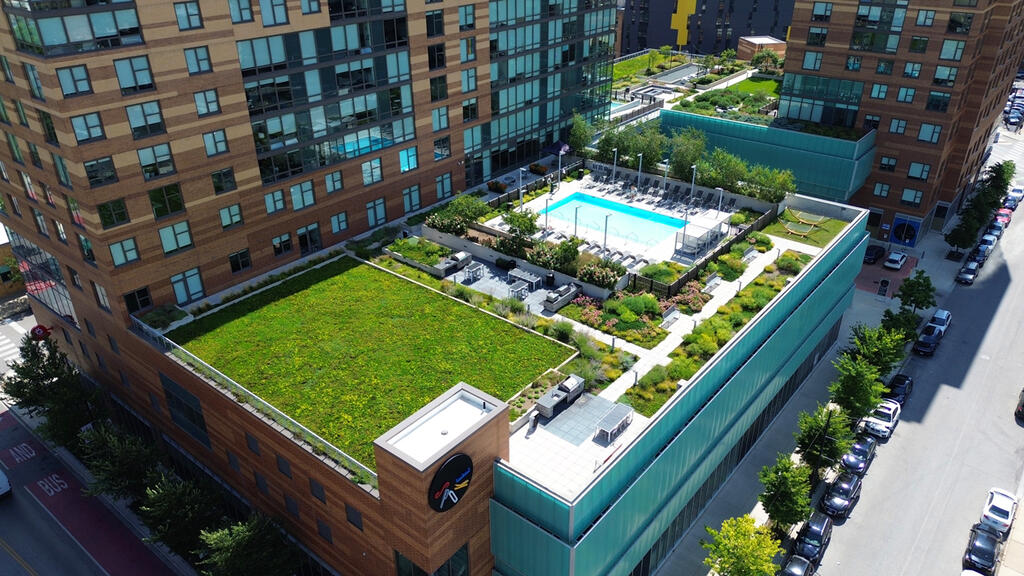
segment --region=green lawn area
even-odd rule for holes
[[[763,233],[789,239],[821,248],[827,244],[841,231],[845,228],[847,222],[835,219],[828,219],[820,224],[815,225],[814,229],[805,237],[789,232],[783,223],[799,223],[795,216],[787,209],[777,219],[762,230]]]
[[[777,79],[757,78],[749,78],[727,88],[730,90],[735,90],[758,94],[775,98],[780,98],[781,81]]]
[[[375,470],[372,441],[458,382],[465,382],[506,401],[548,369],[555,367],[571,355],[572,350],[411,283],[345,257],[171,332],[168,337],[365,465]]]
[[[663,72],[657,66],[662,63],[666,63],[666,70],[685,63],[684,57],[680,56],[674,56],[673,59],[667,59],[658,52],[654,52],[652,56],[646,54],[613,64],[613,82],[644,75],[649,65],[655,73]]]

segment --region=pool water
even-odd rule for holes
[[[559,201],[539,213],[557,223],[561,224],[560,228],[573,231],[574,222],[578,229],[577,236],[583,236],[582,231],[589,231],[604,234],[606,215],[611,214],[607,219],[607,231],[610,243],[613,238],[622,240],[648,247],[653,247],[669,238],[686,225],[687,221],[582,193],[577,192]]]
[[[611,111],[614,111],[621,107],[625,106],[628,104],[622,102],[612,101],[611,104]]]

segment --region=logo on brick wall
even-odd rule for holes
[[[468,455],[459,453],[448,459],[437,471],[431,483],[428,493],[428,502],[431,508],[439,512],[444,512],[455,506],[468,488],[472,477],[473,467],[472,461]]]

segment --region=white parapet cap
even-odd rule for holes
[[[425,470],[442,456],[500,413],[506,407],[505,403],[461,381],[420,410],[378,438],[375,444],[397,456],[419,470]]]

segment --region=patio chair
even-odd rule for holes
[[[703,202],[703,197],[704,191],[702,190],[698,190],[695,196],[692,197],[692,202],[694,205],[698,205]]]
[[[730,211],[735,207],[737,199],[735,198],[731,198],[727,204],[726,209]]]

